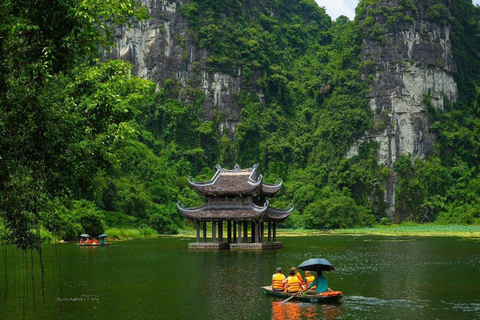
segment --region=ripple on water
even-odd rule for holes
[[[391,305],[395,305],[400,307],[417,308],[423,308],[430,302],[427,300],[414,300],[416,301],[401,299],[394,299],[390,300],[373,297],[353,296],[344,297],[347,302],[348,300],[349,307],[353,305],[354,309],[357,305],[360,309],[364,306],[368,306]]]
[[[444,301],[418,300],[393,299],[389,300],[376,297],[352,296],[347,296],[345,299],[345,307],[351,311],[372,312],[377,312],[379,307],[389,310],[392,312],[398,312],[398,314],[402,314],[401,310],[417,311],[422,309],[436,312],[438,314],[448,313],[456,310],[458,314],[459,310],[462,315],[470,319],[473,319],[479,316],[480,308],[480,302],[462,303],[455,303]]]

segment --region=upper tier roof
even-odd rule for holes
[[[263,183],[263,176],[257,173],[258,164],[255,165],[247,169],[241,169],[237,164],[233,170],[222,169],[220,165],[216,165],[217,171],[210,181],[202,182],[196,182],[193,178],[189,177],[188,180],[192,188],[198,193],[202,195],[255,195],[264,194],[272,197],[282,186],[282,181],[280,180],[274,185]]]

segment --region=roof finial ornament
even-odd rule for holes
[[[216,164],[215,168],[218,170],[221,170],[222,168],[220,164]]]
[[[237,173],[242,171],[239,165],[237,164],[235,164],[234,169],[233,168],[232,172]]]

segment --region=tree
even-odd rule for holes
[[[35,247],[40,251],[40,212],[47,199],[69,192],[68,167],[63,161],[68,155],[77,156],[73,150],[69,149],[69,142],[76,139],[77,131],[70,129],[77,119],[59,104],[57,97],[49,93],[59,85],[56,81],[62,81],[57,76],[69,71],[80,60],[84,60],[98,50],[98,45],[108,47],[112,30],[116,25],[125,23],[135,16],[141,19],[147,18],[147,11],[135,0],[104,1],[82,0],[29,0],[23,1],[7,0],[0,3],[0,106],[0,208],[7,230],[12,231],[13,241],[21,249]]]

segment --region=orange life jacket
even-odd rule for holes
[[[303,279],[300,273],[297,271],[296,274],[297,279],[298,278],[301,283],[303,283],[304,280]]]
[[[300,281],[297,276],[290,276],[287,278],[287,282],[285,291],[290,293],[302,291],[302,286]]]
[[[308,289],[308,287],[315,279],[315,277],[313,276],[309,276],[305,278],[305,283],[307,287]],[[310,289],[316,289],[317,286],[314,286]]]
[[[272,280],[272,289],[275,290],[284,290],[284,284],[282,283],[285,279],[285,277],[284,275],[280,273],[277,273],[273,275]]]

